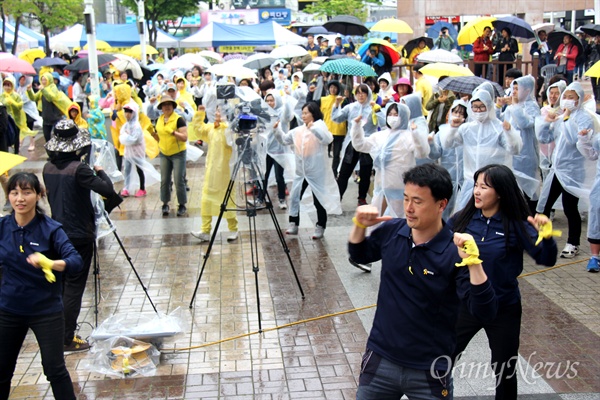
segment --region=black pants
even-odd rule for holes
[[[544,214],[549,215],[558,197],[562,194],[562,200],[565,216],[567,217],[568,227],[568,234],[567,243],[577,246],[580,246],[581,228],[582,222],[578,207],[579,199],[565,190],[556,176],[554,176],[550,189],[547,201],[544,208]]]
[[[600,82],[597,81],[600,80],[600,79],[592,77],[590,79],[592,86],[593,93],[596,100],[596,101],[600,101]]]
[[[496,377],[496,400],[517,400],[517,373],[516,368],[518,361],[518,355],[522,308],[520,303],[507,306],[500,306],[497,317],[490,323],[482,323],[470,314],[466,306],[461,305],[456,327],[457,345],[453,357],[456,363],[467,346],[476,333],[484,329],[489,341],[489,345],[492,355],[491,361]]]
[[[11,387],[11,383],[20,350],[29,329],[33,331],[39,346],[44,373],[51,385],[54,398],[60,400],[70,400],[76,398],[70,376],[65,364],[62,341],[64,325],[62,312],[36,316],[22,316],[0,311],[0,400],[8,399]]]
[[[486,76],[488,72],[489,68],[487,64],[475,64],[475,70],[474,75],[485,79],[487,78]],[[485,72],[484,69],[484,65],[485,67]]]
[[[360,165],[359,176],[360,178],[358,194],[358,199],[366,199],[369,188],[373,162],[371,156],[368,154],[355,151],[351,143],[349,143],[347,147],[337,180],[340,196],[342,198],[347,188],[348,180],[351,176],[357,163],[360,161]]]
[[[313,202],[317,212],[317,224],[323,228],[326,228],[327,218],[327,213],[323,206],[319,202],[315,194],[313,192]],[[308,183],[305,179],[302,184],[300,195],[300,201],[305,191],[308,186]],[[289,215],[289,222],[297,223],[295,224],[299,226],[299,215],[295,216]]]
[[[64,335],[64,344],[67,345],[71,343],[74,337],[75,331],[77,327],[77,320],[80,314],[82,299],[85,289],[93,256],[95,241],[83,241],[79,242],[72,240],[73,245],[83,260],[83,267],[82,271],[76,274],[71,274],[67,273],[63,274],[63,290],[64,322],[65,326]]]
[[[286,196],[285,192],[286,190],[286,185],[284,177],[284,170],[282,166],[278,163],[271,157],[267,154],[266,164],[266,168],[264,178],[263,189],[266,190],[268,189],[268,182],[271,170],[274,167],[278,193],[278,200],[285,200]],[[262,191],[257,195],[260,200],[264,200],[265,195]]]
[[[338,178],[338,169],[340,162],[340,157],[343,144],[345,136],[333,135],[332,149],[333,153],[332,170],[333,168],[334,177]]]
[[[54,123],[51,124],[43,123],[42,130],[43,128],[43,134],[46,142],[48,142],[51,138],[52,131],[54,127]]]
[[[498,64],[498,82],[502,88],[503,86],[504,88],[505,78],[505,71],[509,70],[509,69],[513,68],[513,64]]]

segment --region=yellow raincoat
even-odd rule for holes
[[[23,102],[21,96],[14,90],[16,83],[14,76],[8,74],[4,79],[3,84],[8,82],[11,83],[11,88],[5,87],[3,92],[0,96],[0,103],[5,105],[9,114],[11,115],[20,131],[20,140],[27,136],[35,136],[36,132],[29,129],[27,125],[26,115],[23,109]]]
[[[146,155],[152,159],[158,155],[159,151],[157,141],[152,137],[151,133],[155,131],[149,118],[141,112],[138,118],[144,132],[144,137],[146,145]],[[124,146],[120,143],[119,139],[121,128],[127,121],[123,110],[119,109],[116,120],[113,123],[111,127],[111,134],[115,148],[118,150],[120,155],[124,156]],[[113,86],[115,102],[115,106],[121,105],[121,107],[129,102],[133,98],[138,104],[139,98],[136,100],[132,95],[132,90],[130,86],[126,84],[117,84]],[[141,104],[139,109],[142,109]]]
[[[218,216],[220,212],[220,206],[224,199],[230,178],[230,168],[229,164],[232,153],[232,148],[227,144],[226,137],[227,123],[221,123],[216,129],[213,123],[204,124],[205,111],[197,111],[188,127],[188,140],[192,141],[201,140],[208,144],[210,148],[206,160],[206,169],[202,191],[201,206],[201,212],[202,216]],[[235,212],[226,211],[223,216],[228,220],[235,217]],[[230,197],[227,208],[235,208],[233,199]]]
[[[182,90],[177,89],[177,96],[176,101],[181,109],[185,109],[185,107],[181,106],[180,102],[182,101],[186,103],[190,106],[195,110],[195,102],[192,94],[188,91],[189,85],[188,81],[183,77],[177,77],[175,83],[177,84],[178,81],[183,80],[185,84]]]
[[[88,128],[88,124],[86,120],[82,117],[80,106],[76,103],[74,101],[68,109],[69,113],[72,110],[77,110],[77,114],[74,119],[69,114],[68,118],[74,120],[74,121],[78,128],[86,129]]]
[[[42,96],[48,101],[52,103],[66,116],[68,116],[68,109],[72,103],[72,101],[64,92],[60,91],[54,82],[54,79],[51,73],[47,72],[40,75],[40,82],[44,85],[43,89],[35,93],[30,88],[27,92],[29,98],[33,101],[37,102],[41,100]],[[42,83],[45,78],[46,84]]]

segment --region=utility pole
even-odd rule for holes
[[[137,0],[138,10],[138,28],[140,36],[141,58],[141,63],[144,67],[146,64],[146,52],[145,19],[145,9],[144,0]]]
[[[98,75],[98,64],[96,44],[95,23],[95,15],[93,5],[93,0],[84,0],[85,7],[84,11],[85,27],[87,36],[88,50],[89,72],[92,95],[100,97]]]

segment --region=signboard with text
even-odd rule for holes
[[[234,10],[212,11],[206,11],[202,13],[202,24],[203,26],[211,22],[222,23],[234,25],[246,25],[257,24],[260,22],[259,17],[259,10],[253,9],[232,9]]]
[[[436,23],[437,22],[449,22],[453,24],[457,24],[460,23],[460,16],[426,16],[425,19],[425,24],[428,25],[432,25]]]
[[[278,8],[274,9],[263,9],[259,10],[260,21],[261,23],[265,22],[274,21],[282,25],[289,25],[291,22],[291,10],[284,8]]]

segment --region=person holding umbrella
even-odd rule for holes
[[[369,46],[369,48],[361,60],[364,63],[371,66],[375,71],[378,76],[382,75],[385,72],[384,67],[385,63],[385,59],[382,53],[380,52],[379,45],[374,43]]]
[[[454,39],[449,35],[449,31],[447,27],[443,27],[440,31],[439,36],[435,41],[434,43],[437,48],[449,51],[451,51],[454,45]]]
[[[501,31],[501,37],[496,46],[494,50],[497,54],[499,52],[498,61],[505,62],[509,62],[515,61],[516,55],[518,52],[518,44],[516,40],[512,37],[512,33],[509,27],[504,27]],[[512,64],[498,64],[498,82],[501,86],[504,81],[504,71],[508,69],[512,68]]]
[[[593,42],[588,45],[585,50],[585,54],[587,62],[590,68],[592,66],[597,62],[600,61],[600,32],[594,38]],[[593,77],[590,79],[592,86],[592,92],[596,101],[600,101],[600,86],[598,82],[598,78]]]
[[[429,51],[430,51],[430,48],[426,45],[426,41],[423,37],[422,39],[418,41],[418,43],[417,47],[412,50],[409,56],[409,63],[411,64],[415,64],[417,56],[422,53]]]
[[[563,43],[559,45],[554,58],[557,66],[556,73],[559,74],[565,75],[568,85],[572,82],[576,64],[576,60],[579,53],[579,47],[572,43],[572,37],[566,33],[563,37]]]

